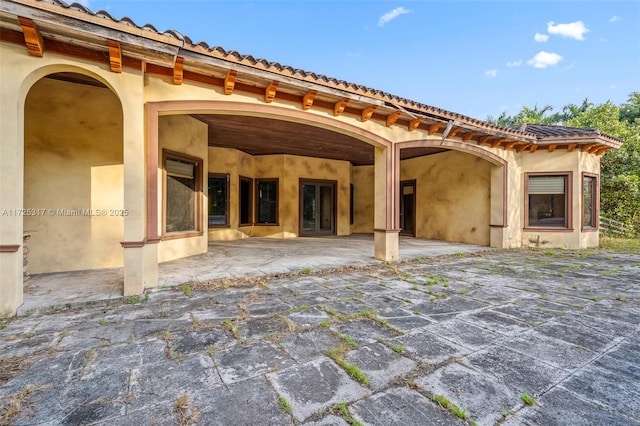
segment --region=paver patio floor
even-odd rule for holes
[[[265,281],[255,286],[184,291],[179,287],[153,293],[139,304],[119,303],[16,318],[0,328],[0,424],[237,425],[447,425],[451,424],[640,425],[640,254],[629,253],[513,250],[452,255],[388,265],[371,265],[328,274],[307,273]],[[530,406],[522,399],[525,394],[535,400]]]

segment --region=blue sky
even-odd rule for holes
[[[619,104],[626,101],[631,92],[640,90],[640,1],[632,1],[375,1],[353,0],[334,1],[294,0],[286,1],[256,0],[251,2],[202,0],[82,0],[93,12],[104,9],[118,19],[127,16],[140,25],[150,23],[160,31],[172,29],[190,37],[194,42],[205,41],[211,46],[217,46],[374,88],[430,105],[483,119],[505,112],[513,115],[523,107],[551,105],[557,111],[569,103],[580,104],[585,97],[594,103],[612,102]]]

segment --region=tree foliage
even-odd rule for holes
[[[620,149],[611,151],[604,155],[601,162],[601,213],[625,223],[634,234],[640,234],[640,92],[634,92],[629,95],[628,101],[618,106],[609,101],[595,106],[585,98],[581,105],[568,104],[558,113],[552,113],[553,108],[547,105],[539,109],[537,105],[533,108],[525,107],[513,117],[503,112],[498,118],[488,117],[488,122],[506,127],[511,127],[526,123],[561,125],[572,127],[597,129],[602,133],[615,138],[621,139],[625,142]]]

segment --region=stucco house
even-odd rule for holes
[[[55,0],[1,0],[0,5],[0,175],[0,315],[13,315],[23,300],[23,236],[31,231],[29,269],[33,273],[124,267],[124,295],[139,294],[158,283],[158,263],[207,251],[208,241],[260,237],[291,238],[320,235],[374,234],[373,255],[380,260],[397,260],[400,233],[425,238],[507,248],[535,245],[576,249],[598,246],[598,198],[600,159],[605,152],[619,147],[622,142],[592,130],[532,125],[509,129],[369,88],[200,43],[174,31],[159,33],[155,28]]]

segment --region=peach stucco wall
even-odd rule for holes
[[[119,101],[109,89],[48,79],[37,81],[30,91],[25,104],[25,146],[24,207],[30,209],[40,209],[37,216],[24,216],[24,228],[37,231],[30,239],[30,269],[31,273],[77,270],[117,266],[122,266],[123,217],[115,214],[123,209],[123,134],[122,112]],[[100,210],[106,210],[106,215],[89,215],[89,209],[95,214]]]
[[[446,152],[402,161],[400,169],[401,180],[416,180],[416,237],[484,245],[489,245],[490,203],[491,163],[469,154],[456,151]]]

